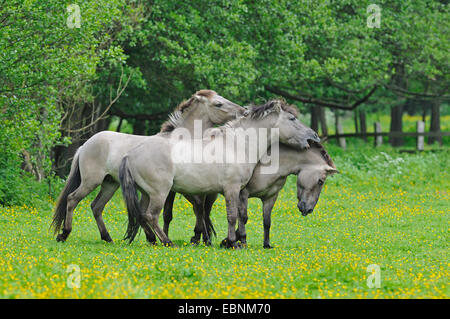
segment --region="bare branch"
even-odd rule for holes
[[[124,118],[130,118],[140,120],[155,120],[160,119],[168,115],[168,111],[164,111],[152,114],[127,114],[120,110],[114,110],[110,112],[110,115],[119,116],[117,117]]]
[[[81,128],[73,130],[65,130],[69,133],[73,133],[85,131],[87,129],[93,126],[98,122],[101,120],[106,118],[108,112],[112,106],[119,98],[120,97],[127,86],[133,74],[133,70],[125,83],[122,88],[119,86],[117,90],[117,94],[113,100],[111,100],[109,104],[100,116],[99,116],[93,121],[89,124]]]
[[[386,88],[399,93],[406,95],[410,95],[419,97],[424,98],[443,98],[445,99],[450,97],[450,96],[446,95],[443,94],[446,92],[448,87],[447,87],[441,92],[443,93],[434,94],[422,93],[412,92],[401,88],[395,85],[385,85]]]
[[[371,97],[378,87],[376,84],[364,97],[358,100],[351,105],[338,103],[330,102],[315,98],[311,97],[304,97],[306,96],[292,94],[288,92],[275,87],[269,86],[265,86],[265,89],[272,93],[280,95],[286,98],[298,101],[305,103],[318,105],[335,109],[348,110],[352,110],[364,103]]]

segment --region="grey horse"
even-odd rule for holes
[[[102,239],[110,243],[112,240],[103,221],[102,214],[104,207],[114,194],[119,186],[118,178],[120,162],[125,154],[131,149],[143,142],[149,136],[143,136],[119,133],[110,131],[103,131],[93,136],[78,149],[73,160],[67,182],[61,193],[57,202],[53,218],[52,225],[56,234],[63,226],[62,233],[57,235],[57,241],[65,241],[72,230],[72,220],[73,212],[79,202],[101,184],[101,189],[91,206]],[[188,100],[181,103],[169,117],[168,121],[164,123],[161,134],[172,131],[176,128],[183,128],[193,132],[195,121],[200,121],[204,130],[212,127],[216,124],[223,124],[235,118],[243,113],[245,109],[210,90],[200,90],[191,96]]]
[[[192,139],[188,139],[181,143],[170,136],[158,136],[150,137],[144,142],[129,152],[122,161],[119,173],[119,178],[128,211],[129,221],[126,237],[131,242],[135,237],[140,225],[148,236],[153,230],[164,245],[173,245],[158,224],[159,215],[167,196],[171,190],[184,194],[199,195],[221,193],[225,195],[227,213],[228,227],[227,248],[237,248],[235,227],[238,214],[239,194],[241,190],[249,181],[258,162],[267,152],[268,148],[279,142],[302,149],[309,146],[308,139],[318,139],[317,134],[309,128],[305,133],[304,127],[292,113],[287,110],[292,107],[279,100],[272,100],[261,106],[253,107],[246,115],[215,130],[208,142],[203,139],[200,143],[207,144],[208,150],[216,150],[220,149],[219,145],[226,145],[221,154],[222,158],[237,158],[239,150],[244,150],[245,160],[241,162],[237,160],[217,162],[201,162],[205,158],[200,156],[200,162],[180,162],[174,160],[174,151],[181,144],[183,152],[188,151],[193,143]],[[137,193],[137,189],[150,198],[150,202],[145,212],[139,202]],[[256,161],[249,161],[248,154],[253,149],[258,155]],[[250,141],[246,136],[248,129],[255,133],[256,140]],[[232,137],[240,142],[237,147],[234,143],[228,144]],[[274,140],[272,134],[274,130],[278,139]]]
[[[279,149],[279,169],[275,172],[271,174],[263,174],[261,171],[264,164],[258,163],[251,178],[245,188],[240,192],[239,219],[238,229],[236,233],[237,238],[242,244],[246,244],[246,235],[245,226],[247,219],[247,202],[249,197],[256,197],[261,199],[263,203],[264,243],[264,248],[271,248],[270,241],[271,213],[279,193],[285,184],[288,176],[292,174],[297,175],[297,187],[298,207],[304,217],[312,212],[319,198],[322,188],[327,176],[334,174],[338,172],[335,165],[325,149],[320,143],[310,140],[311,148],[300,150],[280,144]],[[210,237],[215,231],[210,218],[210,213],[214,202],[218,194],[207,197],[210,199],[206,204],[202,206],[201,197],[193,195],[185,195],[186,198],[193,206],[196,216],[204,216],[206,233],[199,229],[196,223],[194,230],[195,235],[191,239],[191,243],[198,244],[202,234],[205,244],[210,245]],[[165,209],[163,213],[164,219],[164,230],[168,236],[169,225],[173,214],[172,209]]]
[[[274,174],[261,174],[261,166],[257,166],[249,182],[240,194],[240,217],[237,232],[237,237],[243,245],[246,243],[246,234],[245,225],[247,221],[247,204],[248,198],[253,197],[260,198],[263,204],[264,248],[271,248],[270,241],[271,213],[280,191],[286,182],[287,176],[293,174],[297,175],[297,188],[298,208],[304,216],[312,213],[317,203],[323,186],[328,176],[338,172],[335,165],[322,145],[316,142],[312,142],[311,148],[304,150],[297,150],[281,145],[280,148],[280,171]],[[207,223],[207,227],[211,227],[209,216],[210,211],[204,213]]]

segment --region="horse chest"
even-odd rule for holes
[[[265,178],[257,179],[253,180],[253,178],[249,183],[246,188],[249,193],[249,197],[265,198],[270,197],[278,193],[283,187],[286,181],[286,177],[272,176],[266,176]]]

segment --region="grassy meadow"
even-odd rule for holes
[[[212,218],[218,234],[211,247],[189,245],[189,240],[193,233],[194,215],[188,201],[177,197],[170,234],[177,247],[148,246],[142,232],[131,246],[121,240],[126,228],[126,211],[119,191],[105,209],[104,220],[115,242],[111,244],[102,242],[89,206],[94,194],[80,204],[75,212],[73,232],[65,243],[57,243],[49,230],[52,214],[53,200],[36,199],[36,207],[0,207],[0,297],[5,298],[446,298],[450,296],[448,280],[450,274],[448,252],[450,165],[449,151],[414,154],[399,153],[387,146],[376,149],[355,141],[346,152],[330,144],[327,148],[341,173],[327,180],[316,209],[311,215],[303,217],[297,209],[295,177],[289,179],[274,208],[272,219],[271,242],[276,248],[269,250],[263,249],[262,207],[258,198],[249,201],[248,248],[240,250],[226,250],[219,247],[220,240],[226,236],[227,225],[224,200],[221,196],[213,208]],[[368,288],[367,280],[372,272],[366,268],[373,263],[380,267],[380,288]],[[79,288],[73,288],[73,276],[79,268],[80,274]]]

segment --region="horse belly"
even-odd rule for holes
[[[220,193],[223,191],[222,176],[220,169],[214,168],[208,168],[207,165],[197,164],[177,164],[172,190],[182,193],[191,194],[197,194]]]

